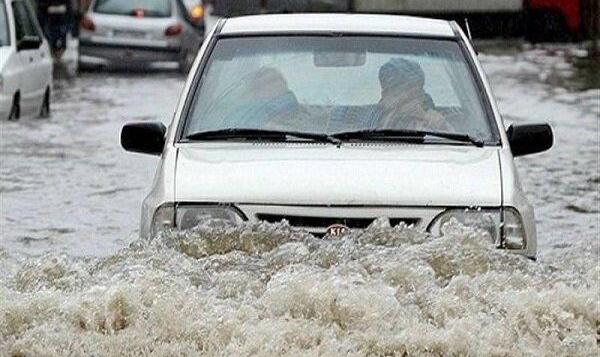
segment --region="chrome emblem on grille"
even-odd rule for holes
[[[336,224],[329,226],[326,231],[326,235],[333,237],[340,237],[350,233],[350,228],[344,225],[340,224]]]

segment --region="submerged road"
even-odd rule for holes
[[[86,73],[72,81],[58,81],[55,87],[53,113],[49,120],[25,119],[18,122],[0,122],[0,355],[5,356],[284,356],[429,356],[452,355],[487,356],[597,356],[598,350],[600,255],[599,90],[573,91],[559,84],[575,70],[566,59],[579,53],[575,48],[541,50],[493,50],[480,55],[507,123],[550,121],[556,133],[556,145],[550,152],[516,160],[522,182],[538,213],[539,262],[497,250],[473,231],[459,227],[436,239],[405,227],[374,226],[339,240],[323,240],[290,229],[289,225],[247,224],[233,229],[207,223],[194,232],[165,234],[151,242],[136,240],[141,201],[149,188],[158,158],[123,152],[119,145],[120,127],[127,121],[170,120],[184,82],[176,73]]]

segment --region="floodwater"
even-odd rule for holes
[[[504,356],[597,356],[600,351],[600,249],[600,89],[575,91],[561,84],[575,71],[569,59],[581,55],[581,49],[562,48],[486,51],[480,56],[506,121],[515,123],[549,121],[555,130],[556,144],[551,152],[517,160],[523,184],[537,211],[539,258],[536,263],[495,249],[470,228],[450,226],[442,237],[432,237],[404,226],[390,227],[381,221],[342,240],[321,240],[283,224],[274,225],[255,223],[232,228],[214,220],[188,233],[169,232],[150,242],[137,240],[140,203],[148,189],[158,159],[124,152],[119,147],[119,129],[125,121],[170,120],[184,80],[170,71],[155,74],[87,73],[72,81],[58,81],[51,120],[24,119],[17,123],[0,121],[0,356],[181,356],[212,355],[437,356],[443,355]]]

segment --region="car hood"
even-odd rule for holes
[[[501,179],[497,147],[478,148],[469,146],[370,144],[344,145],[340,148],[326,144],[302,144],[278,143],[251,144],[197,143],[180,146],[177,160],[175,196],[178,202],[253,203],[260,204],[305,205],[467,206],[499,206],[501,202]]]

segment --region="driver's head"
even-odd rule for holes
[[[279,70],[271,67],[262,67],[253,74],[251,85],[251,90],[254,97],[261,99],[271,99],[282,95],[289,91],[288,85],[286,80]]]
[[[419,64],[415,62],[400,58],[394,58],[389,61],[380,68],[379,73],[379,77],[382,93],[382,103],[385,105],[393,105],[400,106],[406,103],[424,100],[424,73]]]

